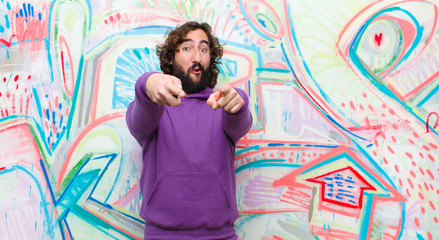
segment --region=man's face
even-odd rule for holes
[[[197,91],[204,89],[210,80],[210,75],[208,74],[208,70],[210,62],[210,49],[207,35],[203,30],[197,29],[188,33],[181,44],[177,48],[172,66],[172,74],[178,77],[182,80],[183,90],[189,94],[196,90]],[[193,90],[186,91],[185,85]]]

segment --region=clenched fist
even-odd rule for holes
[[[149,76],[146,82],[146,92],[148,97],[154,102],[161,105],[166,105],[175,107],[181,105],[181,98],[185,96],[185,92],[182,89],[182,85],[180,79],[171,75],[159,73],[154,73]]]

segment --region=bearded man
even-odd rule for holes
[[[146,73],[139,77],[135,86],[135,99],[128,107],[126,116],[127,126],[142,148],[143,166],[140,182],[143,201],[139,215],[145,220],[145,239],[237,239],[233,223],[238,217],[235,188],[234,161],[236,143],[251,129],[252,117],[248,107],[248,97],[244,91],[227,85],[221,87],[214,91],[219,71],[218,65],[224,51],[217,38],[213,36],[210,26],[205,23],[187,22],[169,33],[164,44],[157,46],[157,54],[160,60],[160,66],[163,73],[153,72]]]

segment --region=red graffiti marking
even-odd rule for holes
[[[380,33],[379,35],[375,34],[375,38],[374,39],[378,47],[380,47],[382,39],[382,35],[384,34]]]
[[[419,221],[417,217],[415,217],[414,220],[414,222],[419,229],[420,225]]]
[[[6,167],[0,167],[0,171],[4,170]]]
[[[29,101],[32,97],[32,93],[27,91],[28,89],[21,83],[24,81],[23,77],[19,75],[15,75],[10,77],[10,81],[5,77],[3,77],[3,81],[0,80],[0,84],[6,84],[6,87],[0,91],[0,97],[4,103],[0,105],[0,117],[6,117],[10,115],[10,114],[15,115],[19,114],[20,115],[24,114],[28,115]],[[27,78],[30,79],[30,76]]]
[[[430,116],[435,115],[436,117],[436,121],[434,125],[433,124],[433,129],[434,129],[438,126],[439,122],[439,114],[435,112],[431,112],[428,116],[427,118],[426,125],[426,133],[427,133],[431,130],[428,128],[430,128],[429,124],[430,118]]]
[[[429,203],[432,209],[435,210],[436,210],[434,203],[430,200]]]
[[[66,39],[62,36],[59,37],[59,42],[61,50],[61,61],[63,80],[64,84],[64,88],[69,97],[73,95],[73,94],[75,82],[74,69],[70,48]]]
[[[414,190],[414,186],[413,183],[409,177],[407,180],[412,190],[413,188]]]

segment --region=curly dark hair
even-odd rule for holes
[[[167,38],[164,44],[157,45],[156,49],[156,53],[159,58],[160,62],[160,67],[164,74],[171,74],[172,70],[172,66],[171,62],[173,62],[176,50],[190,31],[193,31],[199,29],[203,30],[206,34],[208,38],[209,45],[211,57],[208,71],[212,77],[208,85],[210,88],[214,88],[217,83],[217,79],[219,72],[218,64],[221,64],[220,60],[223,54],[223,48],[218,39],[212,33],[210,25],[206,23],[199,23],[194,21],[190,21],[185,23],[182,25],[171,31],[167,33]]]

